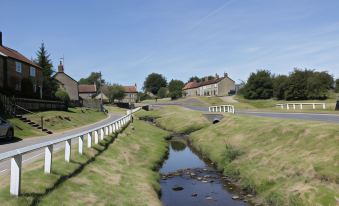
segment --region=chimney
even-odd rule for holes
[[[219,79],[219,76],[216,72],[215,77],[217,79]]]
[[[225,71],[224,76],[224,77],[228,77],[228,75]]]
[[[0,46],[3,46],[2,37],[2,32],[0,32]]]
[[[60,63],[58,67],[58,72],[63,73],[64,73],[64,68],[61,60]]]
[[[135,88],[137,88],[137,84],[135,83],[134,87],[135,85]]]
[[[206,81],[208,81],[208,77],[206,75],[205,80]]]

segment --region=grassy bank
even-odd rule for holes
[[[69,111],[52,111],[38,112],[37,114],[44,117],[44,127],[54,132],[59,132],[71,129],[89,124],[94,123],[103,119],[107,116],[103,113],[95,110],[83,108],[69,108]],[[25,138],[45,135],[47,134],[33,128],[32,127],[16,118],[13,118],[8,120],[13,124],[15,132],[15,136],[19,138]],[[40,117],[32,114],[27,114],[26,117],[31,120],[35,122],[40,124]]]
[[[60,152],[55,155],[53,163],[53,173],[50,175],[43,174],[42,161],[37,162],[24,169],[22,186],[22,190],[24,195],[18,198],[13,198],[9,196],[8,182],[1,180],[0,199],[1,205],[161,205],[156,192],[160,187],[158,183],[159,174],[153,170],[162,159],[167,151],[167,144],[164,138],[168,135],[168,133],[141,121],[135,121],[111,144],[113,136],[106,140],[101,145],[96,145],[94,149],[85,149],[85,155],[80,156],[74,152],[71,163],[65,163],[63,159],[63,152]]]
[[[270,205],[336,205],[336,198],[339,198],[339,130],[337,124],[333,124],[295,120],[290,120],[241,116],[227,115],[219,124],[205,124],[198,130],[190,134],[190,139],[194,148],[215,162],[219,169],[239,182],[241,186],[249,191],[257,194],[255,201]],[[160,117],[155,120],[160,124],[178,132],[182,131],[182,124],[185,123],[185,128],[193,127],[199,121],[204,121],[203,116],[196,114],[194,121],[188,121],[186,117],[190,115],[192,111],[174,107],[150,112],[142,115]]]
[[[199,112],[188,109],[178,106],[167,106],[163,107],[150,111],[146,111],[142,110],[135,114],[139,117],[151,117],[156,118],[156,122],[164,129],[180,133],[190,133],[197,130],[201,129],[209,124],[208,120]]]

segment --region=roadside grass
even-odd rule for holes
[[[164,157],[167,151],[167,144],[165,138],[169,133],[141,121],[136,120],[120,135],[114,141],[114,137],[109,137],[91,149],[86,149],[83,156],[78,155],[74,149],[71,163],[66,163],[63,158],[63,151],[56,153],[53,160],[53,173],[49,175],[43,174],[42,161],[35,162],[24,169],[23,175],[22,189],[23,195],[18,198],[14,198],[9,196],[8,179],[6,183],[2,180],[0,188],[0,199],[1,205],[161,205],[157,192],[160,192],[159,175],[155,170]]]
[[[89,124],[94,123],[107,117],[105,114],[92,109],[84,108],[69,108],[69,111],[50,111],[38,112],[37,114],[44,117],[44,128],[48,128],[50,130],[54,132],[59,132],[75,128]],[[46,134],[32,127],[27,124],[22,122],[17,118],[13,118],[8,120],[13,124],[14,128],[15,136],[19,138],[25,138],[46,135]],[[31,120],[35,122],[40,124],[40,117],[32,114],[27,114],[26,117]]]
[[[239,180],[241,186],[251,192],[257,193],[257,201],[263,202],[267,205],[338,205],[336,200],[339,196],[339,129],[337,124],[332,124],[294,120],[285,120],[244,116],[240,116],[226,115],[224,119],[219,123],[202,129],[191,134],[190,137],[193,147],[216,163],[219,169],[223,170],[224,174]]]
[[[185,133],[187,134],[200,129],[207,126],[209,122],[202,114],[201,112],[195,111],[185,108],[178,106],[167,106],[163,107],[157,108],[151,111],[146,111],[142,110],[135,114],[137,115],[135,116],[147,118],[149,117],[156,118],[156,122],[163,128],[167,130],[176,132],[181,133]]]
[[[124,114],[125,116],[127,109],[118,107],[116,106],[109,105],[105,105],[105,107],[108,111],[110,113],[120,114]]]

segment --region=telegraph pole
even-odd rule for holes
[[[104,111],[103,104],[103,100],[102,85],[102,75],[100,70],[100,97],[101,95],[100,100],[101,98],[100,109],[102,113]]]

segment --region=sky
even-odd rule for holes
[[[200,0],[84,0],[60,0],[56,1],[46,0],[0,0],[0,29],[3,33],[3,44],[20,52],[29,58],[35,58],[37,51],[43,41],[51,56],[55,71],[60,60],[64,55],[65,72],[77,80],[88,75],[93,71],[102,71],[105,81],[127,85],[137,84],[140,90],[147,75],[154,72],[164,75],[168,80],[179,79],[185,82],[192,76],[222,75],[225,71],[237,83],[247,79],[251,72],[261,69],[266,69],[276,74],[287,74],[297,67],[327,71],[335,77],[339,78],[339,0],[333,0]]]

